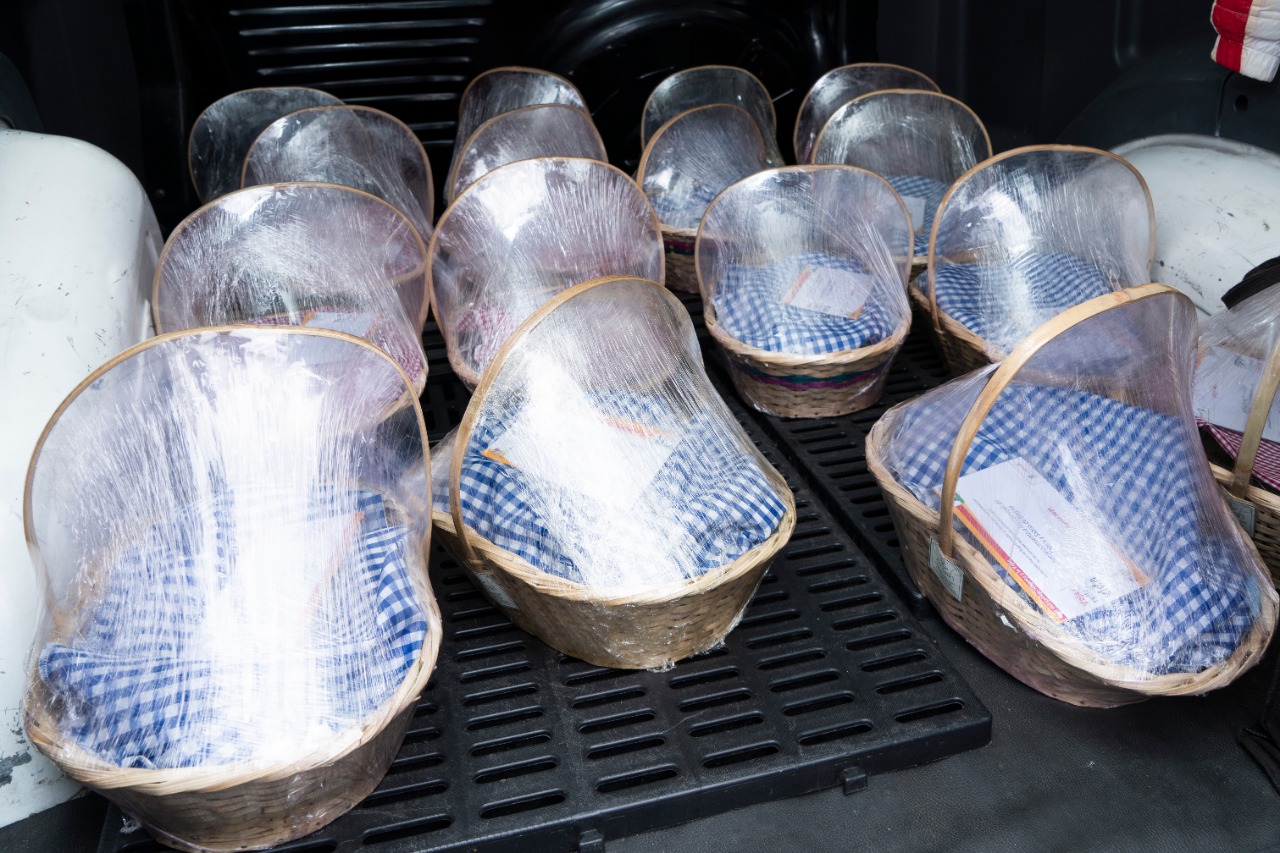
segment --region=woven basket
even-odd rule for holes
[[[699,293],[699,287],[696,269],[695,252],[697,229],[679,229],[661,225],[665,254],[665,284],[671,290],[688,293]]]
[[[261,850],[313,833],[364,800],[382,780],[401,745],[419,697],[434,669],[443,632],[441,616],[423,568],[409,573],[428,625],[417,657],[394,693],[370,716],[285,763],[242,761],[213,766],[164,769],[126,768],[106,762],[65,736],[57,720],[57,707],[42,679],[32,670],[23,709],[26,737],[67,775],[103,795],[131,815],[168,846],[191,852]],[[119,354],[84,380],[59,407],[38,442],[27,477],[24,512],[28,543],[36,542],[32,518],[32,488],[36,460],[60,415],[107,371],[145,349],[185,334],[238,331],[224,326],[159,336]],[[326,330],[282,329],[281,333],[343,339],[377,353],[376,347],[351,336]],[[71,636],[77,628],[54,613],[54,638]],[[416,407],[407,376],[396,366],[407,390],[395,408]],[[99,585],[84,584],[77,604],[80,611],[92,604],[86,593]],[[424,449],[427,445],[425,423],[419,408],[415,415]],[[385,506],[390,520],[404,515],[390,500]]]
[[[940,511],[929,508],[895,480],[884,459],[888,418],[878,422],[867,438],[867,463],[884,494],[903,547],[903,558],[912,580],[940,612],[946,622],[1001,668],[1040,692],[1075,705],[1110,708],[1151,697],[1200,694],[1224,685],[1261,658],[1277,616],[1274,598],[1262,597],[1262,612],[1230,658],[1200,673],[1155,675],[1103,660],[1085,645],[1063,635],[1048,616],[1020,596],[1011,594],[997,569],[980,550],[954,535],[952,513],[956,485],[968,449],[998,396],[1031,357],[1055,336],[1088,318],[1126,303],[1173,291],[1162,285],[1148,285],[1114,292],[1078,305],[1053,318],[1021,343],[992,374],[962,423],[948,461],[941,491]],[[963,574],[962,597],[958,601],[931,567],[931,555],[951,560]]]
[[[459,485],[465,450],[486,396],[509,354],[557,307],[586,290],[619,281],[625,277],[609,277],[582,284],[553,298],[522,324],[497,354],[473,395],[454,440],[449,487],[450,514],[433,512],[438,538],[458,560],[505,615],[516,624],[558,650],[595,665],[631,669],[658,669],[710,648],[724,638],[736,624],[769,565],[789,539],[796,522],[794,502],[788,487],[765,465],[766,474],[786,504],[786,512],[774,533],[749,553],[693,579],[651,588],[636,594],[610,596],[600,589],[549,574],[490,542],[463,524]]]

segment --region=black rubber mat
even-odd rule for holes
[[[990,740],[991,716],[828,511],[821,506],[728,389],[729,406],[794,489],[799,519],[794,536],[762,582],[738,627],[722,646],[662,673],[601,669],[561,655],[510,624],[437,547],[430,572],[447,629],[439,663],[404,745],[384,783],[364,802],[315,835],[278,849],[290,851],[479,851],[592,849],[610,840],[738,808],[837,786],[852,794],[874,774],[924,764],[984,745]],[[468,395],[449,370],[437,332],[426,337],[432,372],[423,403],[433,441],[460,419]],[[140,830],[125,832],[121,813],[109,810],[99,848],[102,853],[147,853],[164,849]]]

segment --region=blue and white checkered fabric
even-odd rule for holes
[[[1109,278],[1091,262],[1068,253],[1023,254],[1005,264],[948,264],[938,267],[935,274],[938,306],[941,310],[984,340],[1009,350],[1042,323],[1071,307],[1114,290]]]
[[[1204,476],[1192,467],[1196,437],[1179,419],[1080,391],[1013,383],[1001,394],[970,448],[962,473],[972,473],[1020,456],[1036,468],[1055,489],[1106,530],[1107,535],[1152,580],[1145,586],[1096,610],[1060,624],[1060,628],[1109,660],[1155,674],[1201,671],[1228,658],[1255,621],[1258,590],[1243,560],[1247,558],[1237,542],[1215,536],[1204,520],[1195,486]],[[897,479],[921,501],[936,509],[948,454],[972,396],[934,392],[902,408],[887,459]],[[1026,596],[1011,578],[1004,576],[1011,589]],[[1219,500],[1211,489],[1206,498]]]
[[[728,268],[717,285],[713,300],[719,325],[728,334],[748,345],[769,351],[811,355],[850,350],[872,345],[890,336],[903,319],[881,305],[874,291],[856,320],[783,304],[782,300],[803,270],[825,268],[857,273],[863,269],[856,261],[819,253],[789,257],[765,268],[734,266]]]
[[[246,707],[244,681],[287,678],[269,665],[279,654],[246,647],[231,625],[219,624],[217,611],[233,607],[245,590],[236,581],[235,515],[270,518],[282,495],[239,493],[179,510],[175,517],[120,554],[108,577],[102,599],[75,639],[46,645],[39,656],[38,673],[62,708],[64,732],[83,748],[112,764],[129,767],[168,768],[214,765],[252,758],[264,737],[255,718],[263,709]],[[366,490],[320,495],[302,521],[344,525],[353,507],[362,514],[359,532],[314,608],[313,623],[299,628],[297,657],[288,661],[291,672],[322,673],[323,680],[303,679],[325,697],[327,716],[320,724],[335,732],[360,722],[395,692],[418,655],[426,634],[427,622],[405,564],[408,529],[388,524],[380,495]]]
[[[914,222],[917,232],[914,243],[914,253],[922,259],[927,253],[931,229],[938,206],[950,185],[922,176],[885,176],[887,180],[902,198],[919,198],[923,203],[923,222]]]
[[[697,184],[687,188],[684,192],[657,192],[650,194],[649,199],[660,222],[667,227],[686,229],[693,229],[697,228],[707,208],[723,188],[702,184]]]
[[[700,412],[684,425],[682,439],[640,498],[646,506],[668,507],[672,536],[683,534],[692,551],[690,564],[695,567],[691,577],[726,564],[757,547],[776,531],[786,507],[754,459],[724,437],[711,412]],[[591,535],[591,531],[573,527],[562,519],[568,509],[557,501],[563,490],[540,483],[518,469],[482,455],[505,430],[504,424],[485,411],[475,426],[465,453],[459,490],[465,522],[483,537],[547,573],[581,583],[584,575],[571,557],[572,545],[561,537]],[[670,405],[658,398],[617,394],[607,399],[609,413],[639,423],[662,423],[657,411],[669,411]],[[433,489],[434,508],[448,512],[447,481]],[[554,513],[560,523],[548,521]]]

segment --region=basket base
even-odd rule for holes
[[[816,418],[841,416],[860,411],[877,403],[881,397],[891,364],[892,352],[889,358],[876,367],[866,369],[850,366],[850,372],[827,377],[792,374],[777,370],[766,371],[729,353],[730,374],[734,386],[744,400],[759,411],[771,415],[789,418]]]
[[[693,238],[664,236],[665,260],[665,286],[674,291],[698,294],[700,290],[696,273]]]

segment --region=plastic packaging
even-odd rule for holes
[[[1101,294],[1148,282],[1154,246],[1154,217],[1150,196],[1140,175],[1124,160],[1096,149],[1048,145],[1016,149],[985,161],[958,180],[944,198],[935,217],[928,258],[928,275],[916,280],[926,293],[944,356],[955,372],[962,372],[1002,358],[1033,329],[1063,310]]]
[[[201,201],[206,203],[240,187],[244,156],[257,136],[275,120],[297,110],[312,107],[341,105],[343,101],[322,91],[300,87],[275,87],[243,90],[221,98],[203,111],[193,124],[188,143],[188,162],[193,184]]]
[[[453,157],[455,161],[465,151],[468,140],[483,123],[503,113],[538,104],[560,104],[575,107],[589,114],[585,100],[576,87],[566,79],[556,74],[539,69],[514,66],[492,68],[478,75],[468,84],[459,101],[458,124]],[[455,171],[451,164],[450,175]]]
[[[708,65],[678,71],[664,79],[650,95],[645,104],[641,126],[641,146],[645,145],[662,126],[681,113],[694,108],[714,104],[730,104],[741,108],[754,118],[763,137],[773,141],[776,137],[776,115],[770,95],[762,82],[745,69],[732,66]]]
[[[242,186],[291,182],[326,182],[363,190],[392,204],[413,223],[425,243],[431,238],[434,198],[431,169],[424,150],[413,131],[400,120],[384,112],[367,107],[339,106],[302,109],[279,119],[263,130],[246,153],[242,175]]]
[[[196,211],[173,230],[158,264],[153,302],[158,332],[167,332],[223,324],[286,325],[333,329],[364,338],[394,358],[420,393],[426,382],[427,364],[421,341],[421,322],[426,311],[425,251],[410,221],[388,204],[366,193],[330,184],[283,184],[253,187],[231,193]]]
[[[442,627],[427,578],[426,432],[414,390],[394,362],[360,339],[321,329],[221,327],[158,337],[124,353],[85,379],[55,414],[34,453],[25,498],[26,531],[47,598],[25,709],[27,736],[69,774],[101,792],[171,845],[190,850],[258,849],[309,833],[353,806],[375,788],[397,750],[435,662]]]
[[[1099,297],[1056,316],[1024,341],[1004,363],[970,374],[892,409],[873,428],[867,443],[868,463],[889,502],[911,576],[949,623],[992,660],[1037,690],[1076,704],[1112,706],[1156,695],[1196,695],[1223,686],[1260,659],[1275,626],[1277,598],[1256,552],[1223,503],[1200,448],[1190,402],[1196,313],[1189,300],[1164,285],[1147,285]],[[940,518],[939,506],[955,507]]]
[[[885,90],[863,95],[836,109],[818,136],[812,152],[812,162],[842,164],[864,168],[886,178],[903,199],[911,215],[915,233],[914,250],[921,268],[925,264],[933,219],[943,195],[955,180],[991,155],[990,139],[981,121],[967,106],[951,97],[934,92],[917,90]]]
[[[708,330],[727,354],[733,380],[742,396],[762,411],[792,417],[834,416],[865,408],[878,400],[892,360],[904,340],[911,321],[905,286],[911,257],[911,222],[904,205],[885,179],[861,169],[843,166],[798,166],[760,172],[731,185],[712,202],[703,219],[696,244],[696,262]]]
[[[512,162],[539,157],[561,156],[585,158],[608,162],[604,144],[589,115],[579,108],[557,104],[539,104],[503,113],[487,121],[476,129],[461,152],[456,156],[446,188],[446,197],[449,202],[478,179],[494,169]]]
[[[661,281],[664,273],[662,242],[652,209],[634,182],[618,169],[598,161],[569,158],[541,158],[517,162],[493,170],[464,191],[442,216],[429,249],[429,276],[435,316],[446,342],[450,363],[463,382],[473,388],[500,347],[521,322],[556,294],[583,281],[610,275],[630,275]]]
[[[832,69],[817,80],[806,95],[799,109],[792,140],[798,164],[811,162],[811,153],[818,135],[833,113],[842,105],[855,98],[878,90],[893,89],[916,89],[936,92],[941,91],[936,83],[922,73],[897,65],[881,63],[858,63]]]
[[[635,668],[663,667],[718,643],[735,624],[772,557],[786,542],[795,524],[794,502],[783,480],[758,453],[707,379],[692,324],[682,303],[654,282],[617,276],[581,284],[545,305],[511,337],[477,388],[454,438],[447,491],[437,484],[435,494],[439,535],[513,621],[562,651],[598,665]]]
[[[1245,531],[1251,535],[1274,578],[1280,578],[1280,406],[1275,393],[1280,380],[1280,288],[1274,287],[1278,274],[1274,260],[1247,275],[1244,283],[1225,294],[1229,307],[1202,322],[1195,380],[1194,409],[1215,478],[1224,490]],[[1249,287],[1251,278],[1261,279],[1262,288],[1234,302],[1242,287]]]

